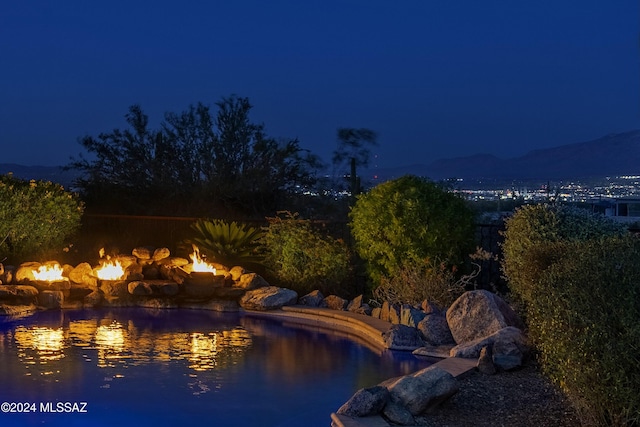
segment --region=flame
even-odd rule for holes
[[[101,266],[96,269],[96,276],[101,280],[119,280],[124,279],[125,271],[122,265],[119,260],[112,261],[109,256],[106,256],[105,261],[101,261]],[[101,259],[103,258],[105,253],[103,247],[99,251],[99,255]]]
[[[197,246],[193,245],[194,252],[189,256],[192,261],[192,265],[191,270],[195,272],[210,272],[216,275],[216,269],[211,265],[205,262],[200,256],[199,250]]]
[[[51,282],[64,280],[62,267],[58,264],[51,265],[43,265],[39,267],[37,271],[33,271],[34,278],[39,281],[46,281]]]

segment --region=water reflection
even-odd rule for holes
[[[85,361],[94,363],[100,368],[136,366],[160,362],[171,363],[182,362],[191,370],[198,372],[220,369],[240,363],[245,353],[252,345],[253,339],[251,334],[241,326],[228,326],[221,329],[219,325],[208,330],[203,328],[196,332],[180,329],[169,331],[150,328],[131,320],[127,322],[107,318],[98,320],[92,319],[66,320],[62,326],[56,328],[37,326],[17,326],[13,332],[0,333],[0,343],[15,341],[18,357],[24,365],[42,365],[62,359],[66,352],[81,352]]]
[[[98,361],[98,367],[112,367],[114,366],[113,362],[126,358],[125,351],[125,333],[122,326],[119,322],[113,321],[110,325],[100,325],[95,331],[95,348],[97,349]]]
[[[49,327],[39,327],[35,326],[27,328],[28,327],[20,326],[15,329],[14,336],[15,341],[18,348],[18,356],[23,360],[25,364],[32,364],[39,363],[43,364],[63,358],[65,345],[64,330],[61,328],[54,329]]]

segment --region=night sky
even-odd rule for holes
[[[299,139],[301,145],[329,161],[338,127],[367,127],[379,133],[376,165],[380,167],[427,163],[437,159],[487,152],[505,158],[524,154],[530,150],[595,139],[605,135],[640,128],[640,8],[638,0],[501,0],[359,0],[244,0],[208,1],[66,0],[54,1],[10,0],[0,4],[0,162],[30,165],[64,165],[83,151],[77,138],[127,126],[123,118],[131,104],[140,104],[156,127],[167,111],[180,112],[199,101],[212,106],[223,97],[235,94],[251,99],[253,121],[264,124],[268,136]]]

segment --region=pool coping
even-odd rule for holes
[[[297,305],[292,306],[284,306],[278,310],[261,311],[245,310],[246,314],[257,317],[276,318],[314,328],[337,331],[359,338],[380,352],[388,349],[382,335],[392,327],[392,323],[355,313],[324,308],[320,308]],[[392,425],[380,416],[374,416],[357,418],[331,413],[332,427],[388,427]],[[447,357],[439,360],[430,366],[436,366],[448,372],[455,377],[461,377],[476,368],[478,359]]]

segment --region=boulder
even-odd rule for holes
[[[128,282],[123,280],[100,280],[100,287],[106,299],[115,298],[129,298],[128,286]]]
[[[389,399],[389,390],[383,386],[378,385],[372,387],[360,389],[344,404],[337,410],[337,414],[355,417],[364,417],[377,414],[382,411]]]
[[[384,301],[381,307],[380,315],[379,319],[386,321],[390,321],[389,318],[390,305],[388,301]]]
[[[151,259],[155,262],[157,262],[164,259],[169,257],[170,255],[170,250],[165,247],[161,247],[163,248],[159,248],[155,249],[151,257]]]
[[[434,303],[427,300],[424,300],[421,304],[421,308],[425,313],[426,314],[444,314],[438,305]]]
[[[49,309],[59,309],[63,307],[64,301],[64,295],[62,291],[49,290],[45,290],[38,294],[38,304],[42,307]]]
[[[401,320],[400,313],[401,308],[399,304],[391,304],[389,307],[389,321],[393,324],[401,324]]]
[[[249,290],[256,289],[262,287],[267,287],[270,285],[263,277],[256,273],[246,273],[242,274],[234,286],[242,289]]]
[[[421,321],[425,318],[426,314],[421,310],[419,310],[408,304],[406,304],[400,307],[400,324],[416,328],[420,321]]]
[[[405,325],[395,324],[390,329],[383,333],[383,338],[386,348],[393,350],[403,350],[412,351],[424,345],[423,341],[421,340],[419,332],[414,328]]]
[[[229,272],[233,281],[238,281],[243,274],[247,273],[247,272],[243,267],[239,266],[233,266]]]
[[[89,308],[101,306],[103,299],[103,295],[101,291],[97,290],[92,292],[84,297],[83,302],[84,306]]]
[[[485,290],[467,291],[455,301],[447,311],[446,318],[453,337],[457,344],[467,343],[490,335],[508,326],[523,327],[522,322],[508,304],[495,294]]]
[[[136,301],[136,305],[139,307],[151,309],[173,309],[178,308],[178,305],[173,301],[169,299],[163,298],[142,298]]]
[[[435,346],[450,344],[454,344],[454,341],[446,319],[444,316],[437,314],[428,314],[418,323],[417,328],[423,339],[428,345]]]
[[[411,413],[402,405],[392,401],[388,401],[383,409],[382,414],[386,419],[395,425],[412,426],[416,425],[415,419]]]
[[[16,282],[23,284],[27,284],[31,282],[35,281],[34,271],[37,271],[41,264],[37,262],[27,262],[20,265],[16,271],[15,278]]]
[[[301,297],[298,302],[299,304],[311,307],[326,307],[324,300],[324,296],[319,290],[315,290]]]
[[[79,264],[74,268],[70,271],[68,277],[72,283],[85,285],[94,289],[96,289],[98,285],[97,279],[93,273],[93,269],[90,264],[85,262]]]
[[[137,247],[132,250],[132,255],[141,260],[150,260],[155,249],[151,247],[146,246],[144,247]]]
[[[147,280],[143,281],[133,281],[128,283],[128,292],[132,295],[137,296],[141,296],[164,297],[177,295],[179,291],[179,285],[176,283],[171,281],[153,280]]]
[[[482,348],[479,356],[477,366],[478,371],[484,374],[488,375],[492,375],[496,373],[496,368],[493,362],[492,357],[492,351],[490,346],[486,346]]]
[[[347,311],[354,312],[358,311],[362,306],[363,295],[359,295],[349,302],[346,308]]]
[[[348,301],[347,300],[342,298],[335,295],[328,295],[324,300],[325,305],[329,308],[334,310],[338,310],[341,311],[345,309],[348,303]]]
[[[285,288],[281,288],[273,286],[269,286],[267,287],[263,287],[246,292],[244,296],[240,299],[239,303],[243,309],[264,311],[278,309],[286,305],[292,305],[297,302],[298,296],[296,292]]]
[[[491,346],[493,355],[492,360],[497,368],[505,370],[512,369],[520,364],[529,350],[526,338],[522,331],[514,327],[506,327],[487,337],[481,338],[465,344],[460,344],[451,349],[450,357],[478,358],[483,347]]]
[[[414,416],[428,412],[458,391],[458,384],[455,378],[448,372],[436,366],[431,366],[413,374],[402,377],[384,383],[387,387],[391,395],[391,400],[402,405]]]
[[[29,285],[0,285],[0,300],[7,301],[20,305],[25,304],[29,304],[34,303],[37,299],[38,294],[38,290],[34,287]]]
[[[37,311],[37,307],[33,304],[25,305],[16,305],[0,304],[0,316],[22,316],[31,314]]]

